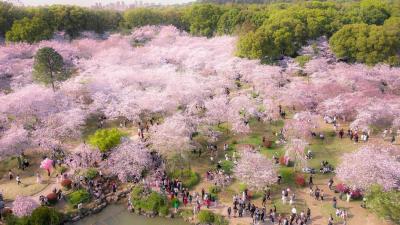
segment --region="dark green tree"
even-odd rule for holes
[[[386,62],[395,65],[397,64],[399,59],[398,52],[400,48],[400,42],[398,38],[398,33],[388,30],[385,26],[381,26],[362,24],[353,24],[345,26],[333,35],[330,40],[330,45],[332,50],[338,58],[340,58],[350,62],[359,62],[371,65],[381,62]]]
[[[233,8],[223,13],[218,22],[217,31],[218,34],[233,34],[239,26],[240,25],[244,22],[244,18],[241,17],[240,9],[236,8]]]
[[[131,28],[143,26],[148,25],[154,25],[161,24],[162,22],[162,17],[161,12],[156,11],[155,9],[149,8],[136,8],[126,11],[124,14],[125,25],[127,28]]]
[[[64,62],[62,56],[52,48],[48,47],[43,48],[39,49],[35,56],[34,61],[33,72],[33,76],[36,81],[41,82],[47,85],[51,84],[53,91],[55,91],[55,82],[60,81],[67,79],[67,76],[64,69]]]
[[[12,26],[11,30],[6,33],[6,40],[12,42],[25,42],[32,43],[37,42],[42,40],[46,40],[51,38],[53,34],[53,29],[43,20],[39,18],[35,17],[33,19],[25,18],[24,19],[15,21]]]
[[[23,18],[26,14],[23,10],[19,8],[14,6],[10,3],[8,3],[4,1],[0,1],[0,37],[4,37],[6,33],[6,32],[10,30],[15,20],[18,20]]]
[[[216,30],[219,19],[223,12],[219,6],[212,4],[195,4],[185,12],[184,19],[189,23],[190,29],[189,29],[191,34],[196,35],[211,37]]]
[[[386,19],[390,17],[389,9],[387,2],[384,0],[362,0],[360,3],[361,17],[363,22],[369,24],[382,25]]]

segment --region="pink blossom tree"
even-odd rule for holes
[[[109,171],[112,175],[116,175],[122,182],[126,182],[131,180],[135,178],[140,179],[142,176],[144,171],[149,170],[153,167],[153,160],[151,155],[149,151],[143,143],[128,140],[118,146],[117,148],[112,151],[110,156],[104,164],[105,169]]]
[[[291,139],[287,146],[286,147],[285,156],[294,161],[295,165],[294,166],[295,169],[300,170],[306,167],[307,166],[307,162],[306,158],[305,149],[308,145],[309,144],[305,141],[300,139]]]
[[[228,104],[228,100],[226,96],[222,95],[209,100],[204,103],[206,110],[205,116],[207,121],[212,124],[215,124],[220,125],[222,122],[227,120],[227,112],[229,109]]]
[[[27,148],[31,145],[31,140],[30,140],[28,131],[26,130],[22,127],[16,125],[12,125],[10,129],[6,130],[1,136],[0,141],[0,159],[2,159],[7,156],[17,155],[21,153]]]
[[[151,136],[150,141],[152,144],[152,148],[156,150],[165,155],[168,155],[172,153],[183,153],[194,148],[192,136],[196,129],[196,125],[191,119],[187,117],[182,114],[176,114],[172,116],[165,118],[165,121],[159,125],[152,127],[150,133]]]
[[[293,117],[293,119],[287,120],[283,129],[285,137],[289,139],[308,139],[311,135],[311,133],[317,129],[318,125],[318,115],[316,115],[306,111],[302,111],[304,112],[296,113]]]
[[[100,165],[101,160],[102,160],[100,151],[93,149],[89,146],[85,144],[82,144],[73,150],[73,153],[66,157],[65,162],[70,168],[75,169],[94,167]]]
[[[277,173],[276,168],[273,162],[262,155],[260,153],[248,151],[243,151],[242,155],[238,162],[237,166],[234,169],[234,176],[240,181],[246,183],[249,187],[256,190],[260,190],[271,184],[275,183],[277,180]]]
[[[337,178],[356,188],[367,189],[374,184],[380,184],[385,190],[396,189],[400,188],[400,162],[398,158],[400,151],[398,147],[384,143],[376,143],[374,144],[369,144],[362,147],[356,152],[346,154],[342,157],[342,161],[336,170]]]
[[[35,209],[39,207],[39,204],[31,198],[29,197],[17,196],[13,203],[12,204],[12,210],[13,214],[19,217],[29,216],[34,210]]]

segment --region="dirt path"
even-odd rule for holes
[[[62,188],[61,184],[57,183],[56,178],[52,177],[51,178],[49,181],[49,185],[41,191],[31,196],[37,203],[40,203],[39,198],[41,195],[46,196],[50,193],[56,188],[57,190]]]
[[[392,223],[382,220],[376,216],[376,215],[361,207],[359,201],[353,201],[347,202],[339,199],[338,195],[328,189],[327,185],[327,180],[320,180],[317,184],[319,188],[323,190],[325,194],[324,202],[315,200],[316,199],[309,195],[309,188],[304,188],[298,192],[299,198],[304,199],[306,203],[311,210],[312,218],[312,225],[323,225],[327,224],[328,220],[330,207],[332,207],[332,200],[335,195],[338,200],[337,206],[342,209],[346,209],[349,214],[348,225],[392,225]],[[336,222],[337,225],[342,223]],[[335,214],[331,215],[335,218]]]

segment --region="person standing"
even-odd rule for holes
[[[308,216],[306,218],[308,219],[306,220],[311,220],[311,212],[310,208],[307,208],[306,216]]]
[[[42,183],[42,179],[40,174],[38,171],[36,174],[36,180],[38,184],[41,184]]]
[[[313,182],[313,175],[310,175],[309,180],[309,184],[312,188]]]
[[[332,216],[331,214],[328,220],[328,225],[333,225],[333,221],[334,221]]]
[[[267,197],[266,196],[266,192],[263,196],[262,201],[262,206],[265,207],[266,207]]]
[[[115,182],[113,182],[112,185],[112,192],[115,193],[117,189],[117,186]]]
[[[344,131],[343,128],[339,131],[339,135],[341,139],[342,139],[344,135]]]
[[[291,211],[294,218],[297,214],[297,210],[294,206]]]
[[[352,194],[348,193],[346,195],[347,199],[345,200],[348,202],[350,202],[351,195]]]
[[[332,202],[333,208],[336,209],[337,207],[337,201],[336,196],[334,196]]]
[[[14,175],[13,174],[13,173],[10,169],[8,173],[9,177],[9,180],[12,180]]]
[[[227,211],[228,215],[229,220],[231,218],[231,214],[232,210],[231,207],[228,207]]]
[[[60,175],[58,174],[56,174],[56,182],[57,184],[61,182],[60,179],[61,181]]]
[[[16,176],[17,185],[20,185],[21,184],[21,180],[19,175]]]

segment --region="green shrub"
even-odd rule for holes
[[[247,185],[244,183],[240,183],[238,187],[240,192],[242,192],[246,190],[247,189]]]
[[[161,207],[166,205],[166,198],[160,194],[156,192],[151,192],[151,193],[146,199],[142,199],[144,200],[142,203],[142,209],[149,211],[158,212],[160,208]]]
[[[91,180],[97,177],[98,175],[98,170],[94,168],[88,168],[85,172],[85,177],[90,180]]]
[[[400,192],[395,190],[386,192],[379,186],[373,186],[367,194],[366,196],[367,202],[367,208],[374,212],[381,217],[385,219],[388,219],[400,225],[400,204],[399,206],[400,198]]]
[[[204,211],[200,211],[198,215],[199,222],[202,223],[206,224],[210,224],[214,223],[215,219],[215,215],[211,211],[203,210]]]
[[[30,217],[25,217],[19,218],[12,214],[8,214],[10,215],[4,215],[4,218],[7,225],[29,225],[29,221]]]
[[[295,184],[295,176],[293,168],[285,167],[281,167],[279,170],[280,174],[282,177],[282,181],[284,184],[293,185]]]
[[[165,206],[161,206],[159,209],[159,211],[158,211],[160,216],[165,216],[169,215],[169,208],[166,204]]]
[[[229,175],[232,174],[233,170],[232,172],[234,165],[234,163],[233,162],[228,160],[225,160],[220,163],[221,167],[224,172],[224,173]]]
[[[209,192],[212,194],[219,194],[217,193],[221,192],[221,187],[214,185],[209,188]]]
[[[81,189],[76,191],[75,191],[69,194],[68,196],[68,200],[69,204],[70,204],[75,207],[80,203],[85,203],[89,201],[90,199],[90,195],[87,190]]]
[[[309,62],[310,61],[312,57],[308,55],[300,55],[302,56],[297,56],[295,59],[295,61],[301,66],[299,67],[303,67],[304,69],[305,64]]]
[[[181,216],[184,220],[188,221],[186,220],[190,220],[188,219],[193,216],[193,214],[192,210],[183,210],[179,212],[180,218]]]
[[[134,200],[138,200],[139,198],[139,201],[142,197],[144,192],[144,187],[140,185],[139,185],[137,186],[136,186],[132,189],[131,194],[131,199]]]
[[[226,220],[223,216],[219,215],[215,215],[214,224],[217,225],[228,225],[229,223],[230,222]]]
[[[223,216],[215,214],[213,212],[205,210],[202,211],[200,211],[200,213],[198,215],[199,222],[203,224],[224,225],[228,225],[229,223]]]
[[[62,214],[58,212],[53,208],[45,207],[46,206],[43,206],[36,208],[32,213],[29,219],[29,225],[60,225],[62,222]]]
[[[137,186],[132,189],[131,196],[131,201],[134,207],[135,208],[139,208],[147,212],[151,212],[158,213],[161,215],[167,215],[169,210],[168,206],[168,202],[166,197],[158,193],[153,191],[147,192],[146,191],[143,186]]]
[[[200,181],[200,175],[195,172],[189,169],[185,170],[175,170],[169,174],[170,177],[174,179],[178,179],[182,181],[184,187],[191,188],[198,184]]]
[[[215,193],[210,193],[210,197],[211,201],[216,201],[218,199],[218,195]]]
[[[120,144],[121,140],[121,138],[126,135],[125,134],[119,130],[115,128],[111,129],[103,129],[97,130],[94,134],[89,136],[89,143],[94,146],[98,148],[102,152],[106,152],[112,148]]]
[[[63,166],[59,166],[61,167],[57,167],[57,169],[58,173],[62,174],[66,172],[67,171],[67,167]]]

